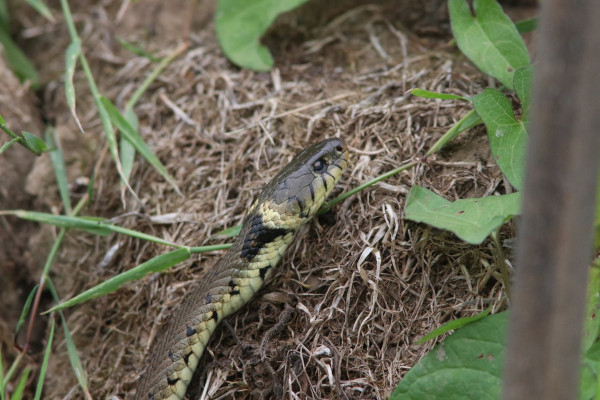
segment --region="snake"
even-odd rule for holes
[[[241,230],[232,245],[220,260],[206,272],[198,284],[186,294],[182,302],[173,312],[163,331],[150,351],[150,357],[136,387],[136,400],[181,400],[185,398],[188,386],[213,333],[222,320],[242,308],[257,292],[268,278],[300,230],[318,211],[339,180],[348,162],[348,149],[341,139],[331,138],[309,146],[300,152],[273,178],[265,186],[252,203],[243,219]]]

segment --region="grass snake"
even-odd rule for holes
[[[340,139],[332,138],[313,145],[303,150],[266,185],[251,205],[243,221],[241,230],[233,245],[214,267],[207,271],[197,287],[191,290],[173,314],[162,335],[153,347],[146,369],[137,385],[136,400],[184,400],[188,385],[211,336],[220,322],[246,304],[263,285],[302,226],[314,216],[339,179],[347,163],[348,153],[346,146]]]

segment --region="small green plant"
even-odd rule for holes
[[[411,189],[406,201],[405,218],[451,231],[468,243],[479,244],[491,234],[499,248],[496,231],[508,220],[520,212],[520,193],[523,189],[524,161],[531,96],[533,69],[525,46],[515,26],[503,12],[499,4],[492,0],[475,0],[473,4],[474,14],[465,0],[448,0],[451,23],[457,45],[466,56],[485,73],[499,80],[505,89],[514,91],[521,102],[521,118],[517,119],[508,98],[498,89],[488,88],[469,99],[460,99],[472,102],[474,110],[456,124],[439,143],[445,143],[457,134],[458,128],[469,118],[473,125],[481,121],[485,124],[493,157],[505,177],[518,192],[514,193],[477,199],[465,199],[449,202],[427,189],[416,186]],[[435,330],[422,340],[429,340],[451,330],[460,329],[438,345],[408,372],[391,396],[391,400],[410,399],[499,399],[502,382],[502,372],[506,343],[507,311],[489,317],[486,311],[478,316],[457,319]],[[583,365],[579,400],[598,398],[600,347],[598,340],[600,323],[596,317],[600,307],[599,294],[600,282],[598,268],[592,268],[588,291],[588,300],[583,353]],[[447,100],[459,97],[416,89],[411,92],[417,96]],[[533,23],[521,24],[524,29],[531,29]],[[503,271],[507,289],[508,285],[507,273]],[[497,260],[501,267],[505,267],[504,260]]]

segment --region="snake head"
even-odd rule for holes
[[[342,140],[335,138],[331,138],[308,147],[296,155],[262,191],[255,204],[272,227],[295,229],[315,215],[340,178],[347,164],[348,156],[348,150]]]

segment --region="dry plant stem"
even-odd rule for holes
[[[135,91],[126,105],[125,108],[126,111],[132,109],[146,91],[151,84],[170,63],[182,53],[189,48],[189,42],[181,43],[169,56],[163,58],[157,66]]]
[[[581,344],[588,270],[591,260],[595,201],[600,157],[600,137],[597,130],[600,125],[600,82],[596,76],[600,66],[600,24],[600,3],[596,0],[548,0],[543,3],[540,21],[539,44],[534,86],[530,141],[528,146],[522,221],[516,260],[517,264],[514,286],[502,398],[506,400],[544,399],[549,400],[569,400],[577,397],[581,359]]]

